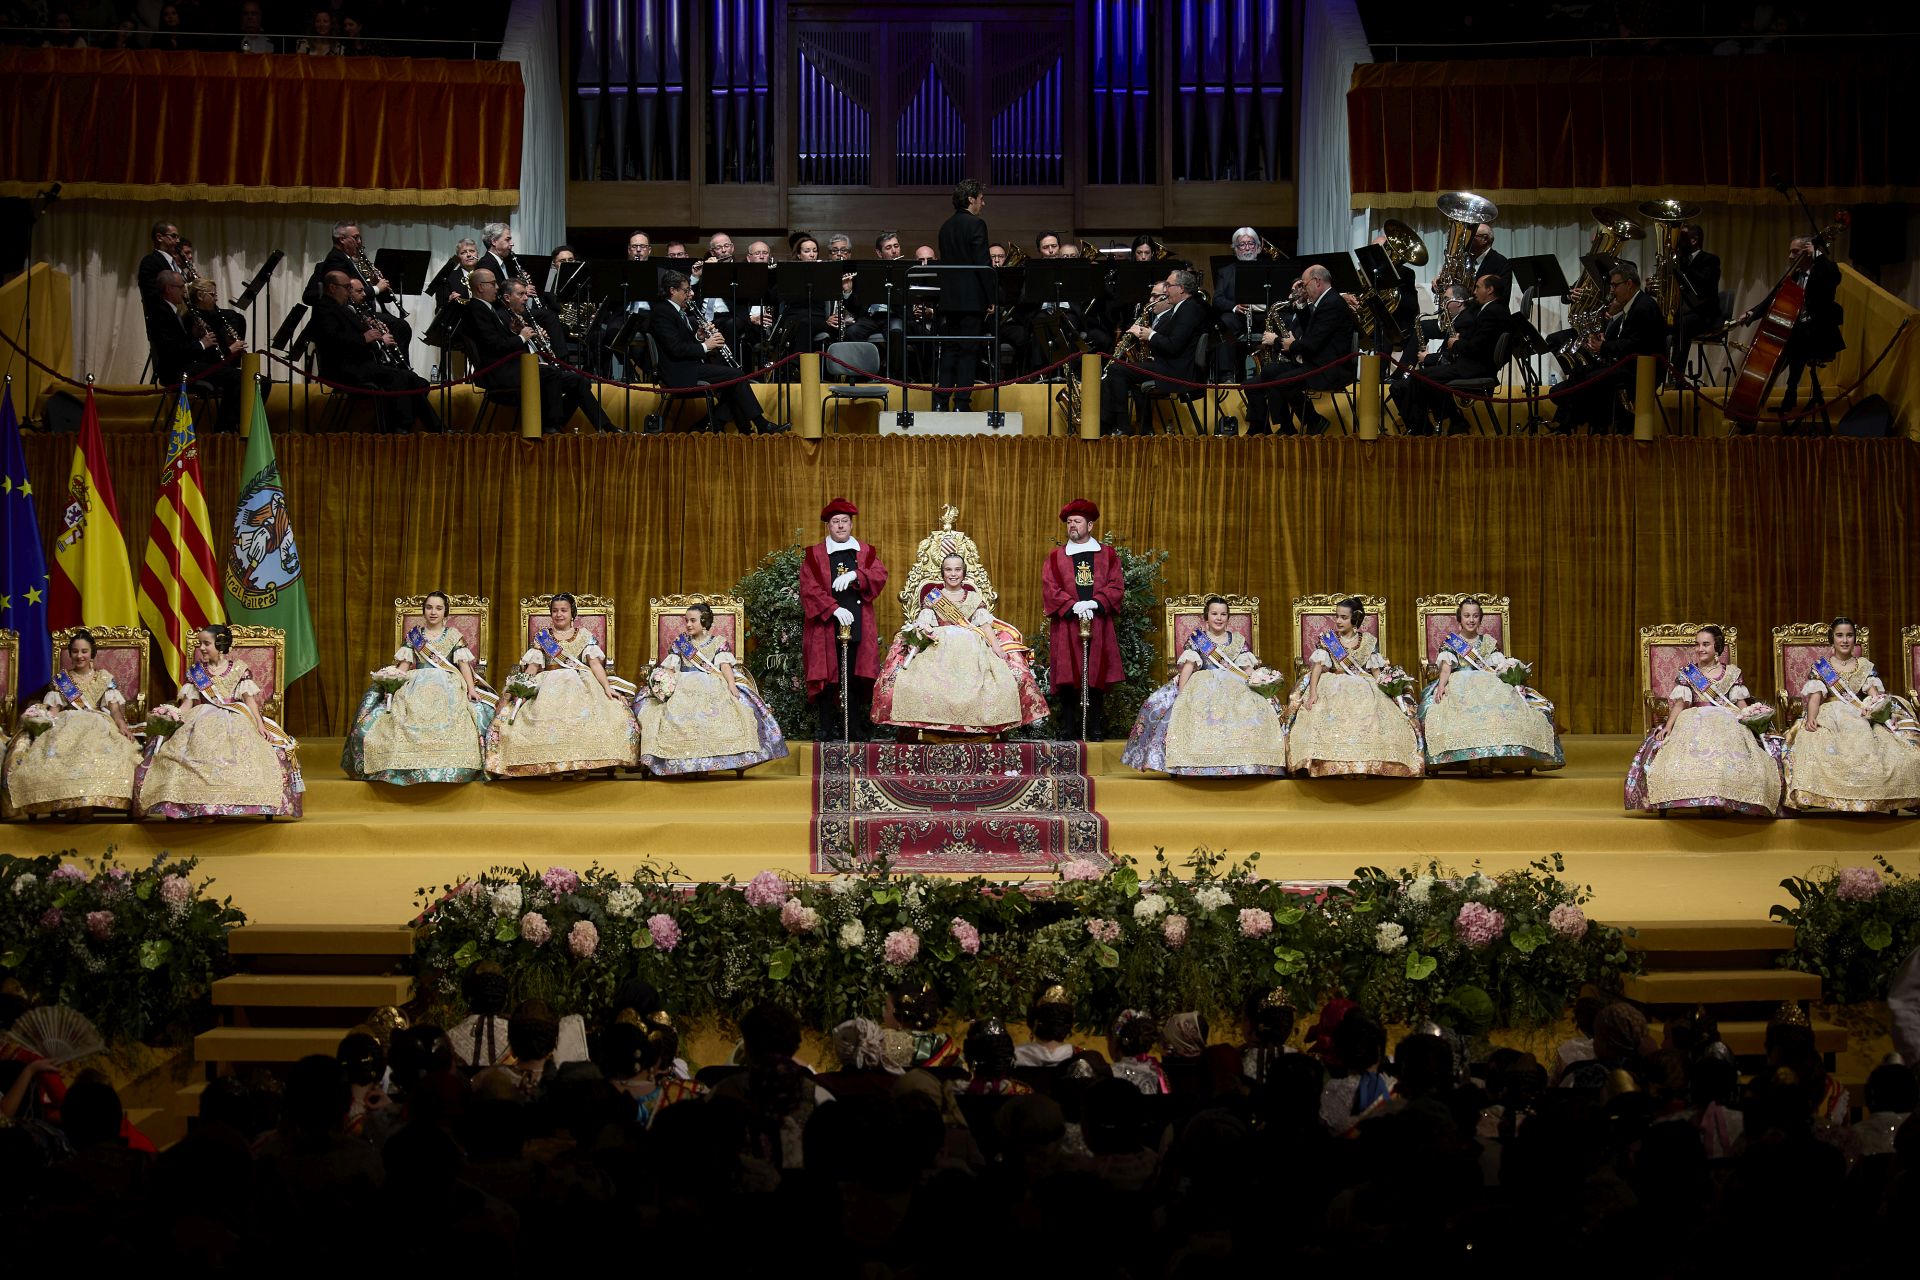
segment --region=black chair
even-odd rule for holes
[[[1166,404],[1185,407],[1194,436],[1203,436],[1207,434],[1196,404],[1206,395],[1206,387],[1163,386],[1156,380],[1149,379],[1137,384],[1136,393],[1146,412],[1146,426],[1152,434],[1160,427],[1159,405]],[[1211,335],[1203,333],[1196,347],[1195,365],[1203,371],[1209,369]],[[1179,417],[1177,407],[1172,414],[1172,425],[1178,427]]]
[[[644,434],[662,434],[668,427],[674,402],[688,402],[698,395],[704,400],[707,425],[711,428],[717,407],[717,399],[709,382],[702,380],[689,388],[670,388],[660,384],[656,389],[662,400],[662,411],[648,416],[644,426]],[[649,369],[660,370],[663,365],[657,345],[651,333],[644,334]],[[740,429],[745,430],[748,424],[736,424]]]
[[[1511,332],[1501,333],[1496,342],[1492,373],[1484,378],[1456,379],[1448,384],[1449,391],[1459,400],[1459,393],[1486,396],[1492,396],[1497,390],[1500,376],[1509,362],[1512,339]],[[1471,421],[1476,406],[1485,409],[1489,428],[1489,434],[1500,435],[1500,426],[1492,403],[1467,399],[1462,403]]]
[[[827,404],[833,405],[832,429],[837,431],[840,406],[850,401],[877,401],[884,413],[892,388],[867,381],[880,373],[880,350],[868,341],[834,342],[827,347],[822,372],[824,396],[821,407],[824,420]],[[828,376],[843,380],[830,385],[824,385]]]
[[[1731,387],[1734,376],[1734,362],[1731,343],[1731,324],[1733,316],[1734,291],[1720,290],[1718,297],[1723,324],[1718,330],[1697,336],[1692,340],[1687,356],[1690,376],[1694,373],[1693,358],[1698,357],[1698,379],[1703,383]],[[1709,350],[1718,350],[1722,356],[1720,378],[1715,378],[1708,357]]]

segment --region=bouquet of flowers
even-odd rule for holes
[[[149,709],[145,730],[148,736],[162,738],[170,735],[179,729],[184,722],[180,709],[172,704],[163,703]]]
[[[1885,694],[1874,694],[1862,703],[1862,711],[1870,724],[1886,724],[1890,722],[1894,706],[1893,699]]]
[[[931,632],[925,632],[914,626],[908,626],[902,630],[901,639],[913,653],[919,653],[933,646],[937,642]]]
[[[1409,695],[1412,690],[1412,682],[1407,673],[1395,666],[1383,669],[1378,679],[1379,686],[1389,699],[1397,699]]]
[[[400,666],[389,664],[371,673],[373,687],[382,694],[389,698],[403,687],[411,676],[411,670]]]
[[[506,680],[505,693],[509,698],[524,701],[531,700],[538,696],[539,687],[535,678],[523,671],[517,670]]]
[[[1755,701],[1740,710],[1739,720],[1742,725],[1757,735],[1762,735],[1774,726],[1775,712],[1771,705]]]
[[[1272,701],[1280,701],[1288,695],[1288,685],[1280,673],[1268,667],[1262,666],[1253,669],[1249,676],[1248,682],[1251,689]]]
[[[52,727],[54,720],[52,712],[41,703],[32,703],[21,712],[21,727],[25,729],[31,737],[35,738]]]
[[[1514,658],[1499,673],[1499,678],[1509,686],[1519,687],[1529,684],[1532,674],[1530,666]]]
[[[662,661],[653,665],[649,672],[646,682],[647,695],[659,702],[664,703],[671,698],[677,687],[678,669]]]

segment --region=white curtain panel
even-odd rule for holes
[[[1365,219],[1350,208],[1351,186],[1346,98],[1354,67],[1373,61],[1354,0],[1304,0],[1297,174],[1299,247],[1313,253],[1364,242]]]
[[[564,240],[567,225],[564,159],[567,101],[562,80],[563,60],[558,31],[557,4],[550,0],[514,0],[505,29],[501,60],[519,62],[524,86],[524,104],[520,204],[516,226],[516,241],[526,252],[545,254]]]

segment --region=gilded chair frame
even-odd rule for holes
[[[692,605],[705,604],[712,609],[717,621],[722,615],[733,619],[732,643],[736,656],[744,660],[746,629],[746,605],[743,598],[725,593],[688,593],[649,598],[648,632],[653,650],[649,661],[658,662],[666,656],[667,648],[661,644],[661,620],[669,615],[679,617]]]
[[[1648,732],[1666,719],[1671,686],[1657,691],[1652,686],[1652,653],[1655,648],[1691,648],[1698,633],[1707,625],[1720,625],[1726,642],[1726,663],[1737,665],[1738,628],[1730,625],[1704,622],[1687,622],[1675,624],[1653,624],[1639,627],[1639,659],[1645,727]]]
[[[1903,663],[1906,669],[1907,695],[1911,703],[1920,707],[1920,663],[1916,663],[1916,650],[1920,650],[1920,623],[1903,628],[1901,635],[1901,650]]]
[[[1261,655],[1260,597],[1218,592],[1168,596],[1163,603],[1165,659],[1171,663],[1178,656],[1176,628],[1176,619],[1183,617],[1204,617],[1206,601],[1214,595],[1226,600],[1230,615],[1244,615],[1250,618],[1249,645],[1255,655]]]
[[[965,563],[968,581],[980,594],[987,608],[997,613],[998,594],[973,539],[953,526],[959,515],[957,507],[946,503],[939,512],[940,526],[932,531],[919,543],[898,596],[903,613],[903,627],[919,613],[922,594],[929,585],[941,582],[940,565],[949,554],[959,554]]]
[[[448,598],[448,618],[472,617],[478,620],[472,647],[476,660],[476,673],[483,678],[487,675],[492,644],[490,599],[486,597],[454,593],[443,593]],[[393,647],[395,651],[405,645],[409,619],[422,615],[427,592],[417,595],[395,598],[393,602]]]
[[[1301,623],[1308,616],[1332,616],[1341,601],[1355,597],[1360,599],[1366,612],[1375,622],[1374,633],[1381,655],[1388,655],[1388,605],[1385,597],[1350,591],[1342,591],[1294,597],[1291,603],[1291,629],[1289,642],[1295,651],[1292,656],[1296,673],[1304,673],[1309,654],[1300,648]]]
[[[1513,642],[1514,630],[1510,597],[1490,592],[1458,592],[1417,597],[1414,604],[1416,629],[1420,650],[1419,659],[1423,682],[1438,679],[1437,648],[1429,649],[1429,619],[1435,616],[1454,616],[1463,600],[1474,599],[1481,605],[1483,620],[1495,615],[1500,619],[1499,646],[1503,653],[1512,656],[1515,650]]]
[[[16,630],[0,629],[0,666],[0,733],[10,736],[13,730],[16,710],[19,650],[19,636]]]
[[[138,675],[136,689],[120,688],[121,696],[126,699],[127,707],[125,717],[129,724],[136,724],[145,719],[149,702],[148,693],[151,677],[151,636],[144,626],[99,625],[93,626],[63,628],[53,633],[52,640],[56,669],[64,669],[64,656],[74,632],[84,629],[93,637],[97,652],[106,649],[125,649],[136,655]]]
[[[610,673],[614,668],[616,658],[615,641],[616,606],[612,598],[586,592],[572,593],[575,601],[576,618],[595,616],[604,618],[605,637],[602,648],[606,656],[604,666]],[[533,645],[535,634],[530,621],[537,616],[549,614],[554,593],[520,598],[518,609],[520,625],[517,637],[521,647],[515,653],[515,667],[521,654]]]
[[[1829,623],[1822,622],[1780,624],[1771,628],[1773,668],[1776,689],[1776,707],[1780,715],[1782,731],[1804,713],[1804,701],[1797,688],[1788,687],[1787,650],[1789,646],[1817,645],[1826,647]],[[1856,623],[1856,645],[1859,653],[1868,654],[1869,626]]]
[[[231,654],[238,654],[245,649],[271,649],[275,655],[270,689],[263,686],[259,704],[262,714],[277,721],[283,720],[285,698],[284,683],[286,654],[285,631],[281,628],[263,625],[235,624],[228,627],[232,634]],[[260,684],[260,674],[250,662],[249,668],[256,684]]]

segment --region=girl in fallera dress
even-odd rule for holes
[[[1407,684],[1406,675],[1387,661],[1374,637],[1360,629],[1366,616],[1363,601],[1353,596],[1337,603],[1333,631],[1324,634],[1308,660],[1308,672],[1297,685],[1287,741],[1289,769],[1315,777],[1363,775],[1416,778],[1424,776],[1424,757],[1412,700],[1405,694],[1389,695],[1382,681]]]
[[[641,735],[630,704],[636,690],[624,681],[614,682],[605,671],[605,655],[591,632],[577,625],[575,597],[565,592],[551,598],[549,624],[520,658],[520,672],[532,682],[531,696],[518,696],[509,688],[502,711],[495,717],[487,736],[486,770],[495,777],[527,777],[637,765]]]
[[[955,734],[994,734],[1045,719],[1049,709],[1031,671],[1031,653],[1018,630],[992,615],[979,591],[966,581],[966,560],[956,553],[942,559],[940,582],[928,584],[921,594],[921,606],[893,642],[876,681],[871,715],[875,723]]]
[[[1278,674],[1262,666],[1240,635],[1229,627],[1230,607],[1224,598],[1210,595],[1204,604],[1203,625],[1189,636],[1178,657],[1175,677],[1151,694],[1141,708],[1122,755],[1122,763],[1141,771],[1156,770],[1179,776],[1285,775],[1287,764],[1287,745],[1281,703],[1259,691],[1264,687],[1278,693],[1284,689]]]
[[[136,773],[134,815],[175,819],[232,816],[301,816],[304,784],[298,764],[297,743],[261,711],[259,688],[245,662],[230,657],[233,640],[230,628],[217,624],[199,630],[187,680],[179,687],[176,705],[155,707],[149,718],[147,756]],[[176,720],[181,727],[163,736],[155,731],[154,720]]]
[[[1893,813],[1901,809],[1920,810],[1920,723],[1907,700],[1889,695],[1872,662],[1857,645],[1857,628],[1850,618],[1838,617],[1827,630],[1831,654],[1816,666],[1799,692],[1805,700],[1805,715],[1786,734],[1786,803],[1795,809]]]
[[[496,709],[491,690],[483,690],[475,673],[476,659],[460,630],[448,622],[449,600],[444,592],[434,591],[423,597],[423,623],[411,629],[393,656],[393,665],[375,676],[405,681],[389,694],[377,684],[366,693],[343,750],[342,767],[349,777],[402,785],[426,782],[465,782],[485,780],[483,743]]]
[[[39,815],[85,809],[126,810],[130,805],[141,751],[124,717],[125,700],[111,673],[95,665],[95,641],[90,631],[76,630],[67,642],[67,669],[58,672],[45,697],[22,715],[22,723],[7,752],[5,764],[5,798],[7,814]],[[38,721],[44,726],[35,736],[27,721]]]
[[[1775,734],[1757,735],[1745,721],[1770,719],[1771,709],[1752,700],[1739,667],[1725,661],[1726,645],[1722,629],[1711,624],[1697,632],[1692,663],[1670,691],[1667,718],[1647,736],[1629,768],[1624,802],[1629,810],[1701,809],[1763,817],[1777,816],[1781,806],[1783,741]]]
[[[1507,682],[1510,676],[1525,676],[1524,664],[1501,652],[1494,638],[1482,630],[1483,611],[1479,601],[1468,597],[1455,608],[1455,628],[1435,659],[1440,675],[1423,693],[1421,708],[1428,768],[1465,763],[1470,774],[1485,775],[1496,769],[1557,769],[1564,766],[1564,755],[1553,722],[1554,706],[1529,686]]]
[[[685,631],[656,669],[635,704],[642,745],[640,762],[655,774],[676,775],[744,768],[788,755],[788,748],[777,721],[726,640],[712,633],[714,612],[704,601],[690,606],[684,613]]]

